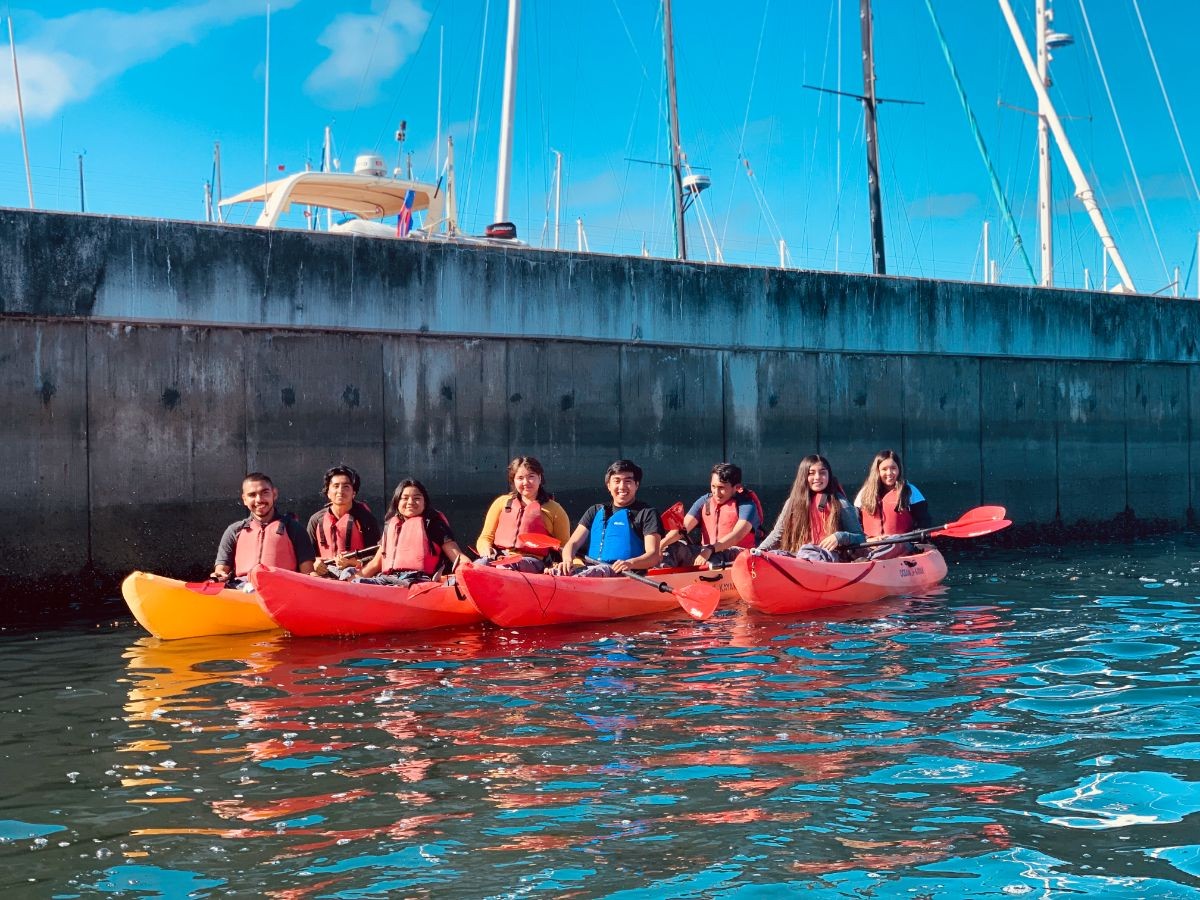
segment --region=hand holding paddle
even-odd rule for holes
[[[347,568],[345,561],[357,562],[374,557],[379,549],[379,544],[354,551],[348,551],[340,553],[334,558],[318,558],[314,563],[313,574],[317,576],[329,576],[329,566],[336,565],[343,569]]]
[[[1011,520],[1005,519],[1006,509],[1001,506],[980,506],[967,511],[955,521],[934,527],[867,541],[858,546],[868,547],[899,543],[933,537],[971,538],[993,533],[1008,527],[1012,524]]]

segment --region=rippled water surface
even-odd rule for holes
[[[50,897],[247,895],[282,898],[410,896],[821,897],[1200,897],[1200,539],[1191,537],[1126,546],[1091,546],[956,561],[940,593],[827,615],[772,619],[728,608],[707,624],[674,617],[541,631],[474,629],[344,641],[257,635],[159,643],[127,621],[111,627],[0,635],[0,885],[8,896]]]

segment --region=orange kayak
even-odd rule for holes
[[[297,636],[336,636],[424,630],[480,622],[483,618],[471,602],[453,584],[438,582],[419,583],[410,587],[363,584],[310,576],[263,565],[254,570],[251,577],[263,606],[284,629]]]
[[[521,627],[603,621],[682,611],[674,595],[625,577],[587,578],[516,572],[501,567],[469,565],[459,570],[457,577],[480,612],[493,623],[505,627]],[[728,570],[688,569],[652,569],[647,575],[678,590],[698,582],[710,584],[720,591],[722,599],[733,599],[736,595]]]
[[[769,552],[739,554],[732,567],[732,579],[739,593],[751,608],[769,614],[797,613],[820,608],[872,602],[890,596],[918,593],[938,584],[947,574],[947,566],[940,552],[927,546],[920,554],[889,559],[848,562],[820,562],[784,556]]]
[[[226,589],[211,590],[217,586],[206,583],[191,583],[143,572],[133,572],[122,582],[122,595],[137,621],[149,632],[160,639],[179,639],[205,636],[235,634],[275,629],[279,627],[262,609],[254,594]]]

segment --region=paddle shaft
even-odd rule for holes
[[[930,537],[946,536],[957,538],[972,538],[986,535],[1006,528],[1012,524],[1010,520],[1004,519],[977,521],[957,521],[937,527],[895,536],[868,541],[857,546],[875,546],[898,543]]]
[[[675,591],[670,585],[665,582],[657,581],[639,573],[629,570],[618,573],[631,579],[655,588],[661,592],[668,593],[675,593]],[[590,565],[600,565],[604,563],[588,556],[582,556],[583,561]]]
[[[379,544],[354,551],[347,552],[339,555],[361,560],[366,559],[374,556],[379,551]],[[327,564],[336,563],[336,557],[322,560]]]

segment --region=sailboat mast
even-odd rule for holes
[[[864,88],[864,131],[866,144],[872,244],[873,272],[879,276],[886,273],[883,227],[880,192],[878,145],[874,64],[873,55],[873,26],[870,0],[860,0],[860,11]]]
[[[13,30],[11,14],[7,19],[8,34],[12,58],[17,105],[25,172],[30,210],[34,208],[34,196],[32,183],[30,162],[23,109],[23,105]]]
[[[675,235],[676,259],[687,259],[687,253],[683,203],[682,165],[680,147],[675,71],[673,47],[673,33],[671,7],[671,0],[663,0],[663,33],[668,99],[668,113],[671,147],[671,166],[673,174],[673,207]]]
[[[509,0],[506,52],[502,107],[500,143],[499,147],[494,222],[508,222],[509,192],[511,174],[512,136],[515,114],[515,91],[519,30],[520,0]]]
[[[1051,186],[1050,133],[1045,105],[1039,95],[1038,106],[1038,162],[1039,168],[1038,191],[1038,222],[1041,263],[1041,285],[1046,287],[1053,286],[1053,240],[1051,210]],[[1035,18],[1037,33],[1036,49],[1037,63],[1037,76],[1045,89],[1050,87],[1048,68],[1049,54],[1047,35],[1052,14],[1047,8],[1047,0],[1036,0]]]
[[[1136,288],[1097,203],[1092,189],[1067,137],[1065,130],[1052,102],[1046,92],[1045,85],[1039,80],[1036,66],[1014,14],[1009,0],[997,0],[1007,23],[1019,56],[1038,97],[1040,109],[1044,103],[1047,121],[1074,185],[1076,197],[1082,202],[1105,250],[1105,260],[1111,258],[1121,280],[1123,290],[1136,293]]]

